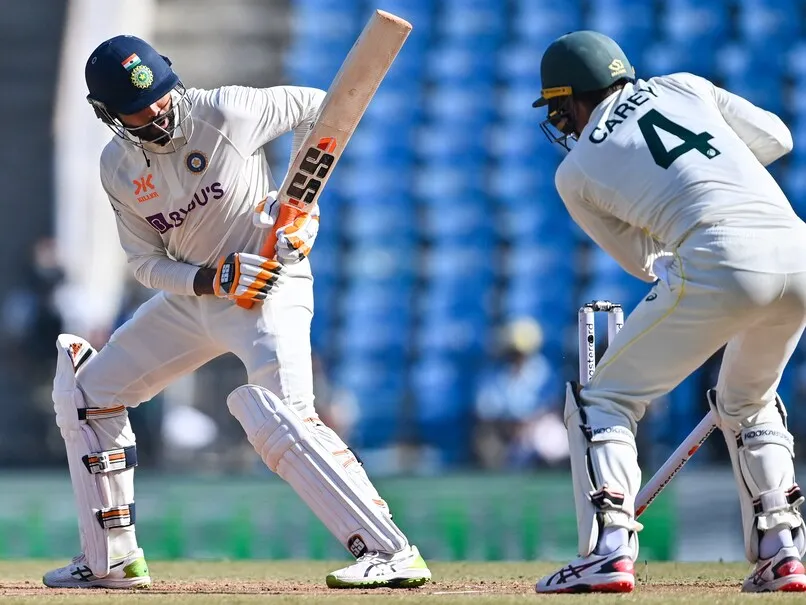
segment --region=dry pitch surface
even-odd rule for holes
[[[539,596],[533,592],[533,583],[538,576],[553,569],[555,565],[547,563],[432,563],[434,581],[419,589],[329,590],[324,585],[324,575],[344,563],[302,562],[149,562],[154,582],[150,590],[128,591],[46,589],[40,582],[41,572],[51,566],[51,561],[0,561],[0,602],[4,605],[13,603],[126,604],[166,603],[177,604],[250,603],[266,602],[274,604],[295,603],[360,604],[385,603],[469,603],[478,605],[520,603],[550,600],[554,602],[595,604],[640,602],[657,604],[740,603],[767,601],[778,603],[805,603],[806,595],[741,595],[738,589],[748,566],[740,564],[702,564],[642,563],[638,566],[639,584],[632,595],[577,595]]]

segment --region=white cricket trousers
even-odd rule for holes
[[[726,233],[716,229],[703,229],[690,235],[678,249],[674,261],[669,268],[668,283],[658,282],[625,321],[623,328],[605,353],[588,385],[580,392],[592,425],[601,426],[625,425],[634,432],[649,403],[669,392],[727,343],[717,385],[717,400],[723,429],[739,430],[768,420],[774,422],[779,418],[774,402],[781,376],[806,326],[806,271],[791,273],[736,269],[732,258],[746,258],[753,249],[775,262],[774,236],[761,243],[752,232]],[[778,237],[793,237],[790,232],[783,231]],[[804,241],[802,257],[806,263],[806,245]]]
[[[131,407],[151,399],[177,378],[194,370],[216,357],[231,352],[241,359],[247,370],[249,382],[269,389],[304,418],[314,415],[310,339],[310,326],[313,313],[313,292],[309,260],[296,264],[267,300],[246,310],[227,300],[208,295],[200,297],[159,293],[142,305],[131,319],[114,332],[109,341],[79,375],[79,386],[92,407],[107,407],[120,404]]]

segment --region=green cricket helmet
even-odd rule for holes
[[[583,30],[566,34],[553,41],[543,55],[541,62],[541,97],[533,103],[533,107],[548,106],[548,117],[540,126],[551,141],[559,143],[568,149],[566,138],[575,135],[575,126],[571,110],[571,100],[574,95],[606,89],[622,79],[635,80],[635,70],[618,44],[608,36],[591,30]],[[550,126],[560,131],[560,136],[555,135]]]

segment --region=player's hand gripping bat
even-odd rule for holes
[[[320,194],[370,102],[412,29],[412,24],[401,18],[381,10],[376,10],[348,54],[328,90],[317,117],[302,144],[278,192],[279,211],[275,225],[264,242],[259,255],[272,259],[276,256],[277,229],[292,222],[302,213],[311,211],[317,203]],[[252,301],[239,301],[239,306],[251,309]]]

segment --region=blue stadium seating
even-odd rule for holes
[[[440,203],[440,200],[450,198],[456,199],[461,198],[483,197],[485,193],[484,180],[484,164],[471,167],[457,167],[441,165],[423,165],[413,176],[411,181],[412,191],[420,203]]]
[[[652,3],[644,0],[598,0],[591,3],[589,12],[585,22],[585,27],[606,34],[616,40],[634,64],[637,63],[642,51],[655,38],[655,8]]]
[[[739,37],[743,42],[752,46],[758,51],[763,51],[768,60],[772,52],[779,53],[798,38],[803,33],[802,4],[796,0],[739,0],[738,5],[737,28]]]
[[[415,419],[419,436],[423,443],[439,448],[443,464],[447,466],[457,465],[466,461],[470,453],[470,404],[473,394],[472,382],[468,380],[463,369],[447,358],[436,355],[430,355],[423,358],[411,368],[411,380]]]
[[[398,435],[406,392],[406,376],[396,367],[375,361],[373,357],[353,356],[345,356],[332,368],[331,376],[335,388],[343,389],[353,396],[358,409],[358,418],[356,434],[351,441],[356,447],[377,448],[391,446]]]
[[[393,200],[398,197],[402,187],[414,178],[413,166],[405,164],[391,164],[385,165],[381,162],[370,161],[364,162],[353,160],[339,165],[337,182],[335,173],[331,179],[331,183],[335,184],[340,195],[350,199],[354,205],[371,205],[376,206],[379,200]]]
[[[696,50],[710,49],[715,47],[731,35],[730,5],[728,0],[709,0],[705,2],[698,0],[666,0],[663,4],[664,10],[659,21],[661,31],[669,42],[686,45],[691,44],[703,45]]]
[[[437,24],[438,38],[453,41],[470,43],[481,49],[491,49],[504,37],[506,30],[506,16],[500,9],[500,3],[493,0],[444,0],[440,3],[439,20]]]
[[[458,245],[471,240],[474,245],[491,250],[496,246],[495,235],[488,208],[482,203],[469,204],[464,200],[453,200],[447,199],[444,206],[435,204],[424,207],[421,212],[422,219],[420,223],[422,237],[442,249],[447,246]]]
[[[478,133],[464,127],[451,125],[445,126],[435,124],[428,127],[421,127],[417,133],[415,142],[418,158],[433,165],[471,166],[483,163],[487,160],[487,152],[485,144],[485,138]]]
[[[442,125],[453,124],[460,124],[470,129],[477,130],[482,130],[494,115],[495,109],[490,101],[494,98],[495,88],[491,83],[472,81],[460,86],[449,87],[445,86],[434,87],[423,95],[424,111],[424,117],[433,123]]]
[[[516,84],[528,85],[532,87],[533,100],[538,96],[540,85],[540,60],[543,52],[552,40],[550,36],[542,43],[511,43],[501,48],[496,56],[498,77],[509,86]]]
[[[750,73],[746,72],[725,78],[724,87],[730,91],[741,96],[762,107],[777,114],[782,114],[785,110],[782,92],[782,84],[780,79],[776,74],[762,73]]]
[[[429,80],[442,86],[450,86],[472,84],[489,85],[495,79],[497,54],[481,51],[471,42],[464,41],[459,43],[443,43],[436,46],[428,54],[425,60],[426,66],[425,72]]]
[[[651,286],[625,273],[570,219],[554,187],[554,171],[566,152],[546,140],[539,127],[547,112],[530,107],[540,90],[540,57],[552,40],[569,31],[588,27],[609,34],[622,45],[642,78],[683,70],[698,74],[785,118],[798,142],[806,137],[806,4],[799,0],[389,0],[381,7],[411,20],[415,28],[366,113],[322,199],[322,229],[312,256],[316,305],[311,341],[330,366],[335,384],[352,390],[361,413],[356,445],[363,448],[386,447],[406,433],[437,449],[446,465],[468,463],[474,374],[489,352],[490,338],[502,322],[529,314],[544,324],[546,353],[563,378],[576,372],[576,310],[584,299],[607,298],[621,302],[628,312],[643,300]],[[285,57],[286,76],[291,83],[326,88],[374,6],[364,0],[293,0],[292,42]],[[647,424],[653,438],[673,447],[700,417],[700,376],[693,376],[670,395],[662,421]],[[770,167],[801,216],[806,214],[806,151],[798,143],[789,158]],[[273,149],[272,168],[283,175],[291,141],[286,135]],[[805,380],[793,370],[786,374],[780,390],[788,396]]]
[[[551,40],[568,32],[583,28],[583,16],[580,2],[570,2],[566,0],[515,0],[514,5],[514,10],[511,16],[513,33],[515,39],[534,43],[542,52]]]
[[[785,73],[798,82],[803,82],[806,78],[806,42],[802,39],[790,45],[788,52],[781,52],[781,59],[785,65]]]

